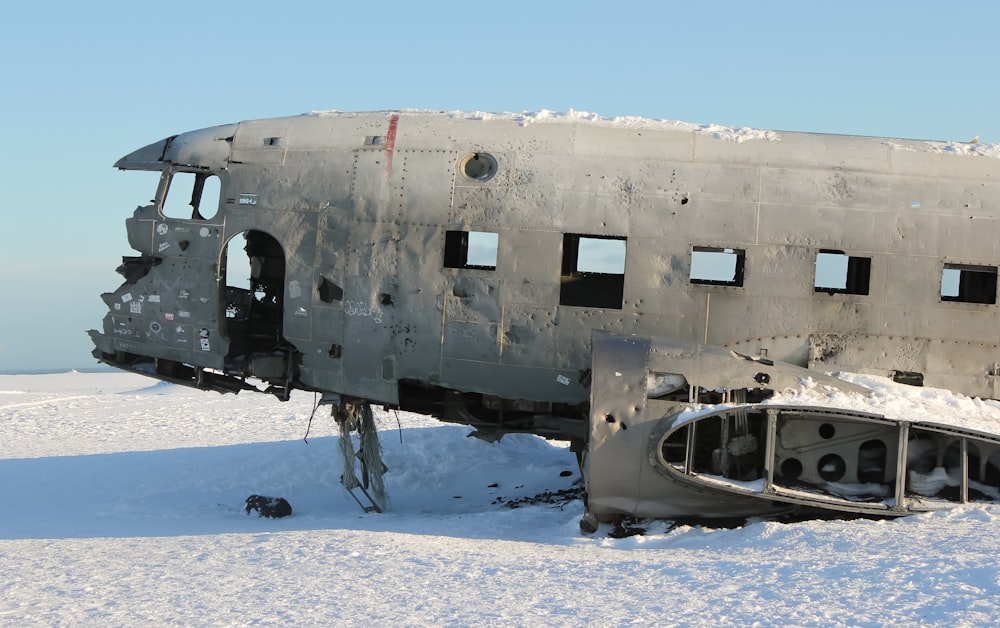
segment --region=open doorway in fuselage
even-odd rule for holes
[[[223,255],[220,278],[224,279],[223,295],[225,311],[224,333],[230,338],[230,348],[226,357],[227,369],[245,371],[251,356],[284,351],[289,346],[283,337],[283,303],[285,279],[285,258],[283,250],[276,239],[263,231],[249,230],[230,238]]]

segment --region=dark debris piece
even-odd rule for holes
[[[638,525],[638,521],[630,518],[622,517],[618,517],[613,523],[613,528],[608,535],[611,538],[619,539],[634,536],[644,536],[646,533],[646,529]]]
[[[583,498],[584,491],[583,487],[573,487],[575,488],[564,489],[553,491],[548,491],[532,496],[510,499],[503,497],[498,497],[491,503],[496,504],[501,504],[511,509],[515,509],[525,505],[544,504],[548,504],[557,505],[561,507],[570,502],[578,500]]]
[[[292,514],[292,510],[290,504],[283,498],[278,498],[256,495],[252,495],[247,498],[246,503],[245,512],[249,515],[252,511],[257,513],[260,517],[277,518],[285,517]]]

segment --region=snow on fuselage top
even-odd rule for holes
[[[491,121],[496,120],[507,120],[522,126],[540,123],[584,123],[617,128],[671,130],[689,132],[731,142],[740,143],[751,140],[781,141],[781,134],[787,132],[746,127],[733,127],[715,124],[699,124],[665,119],[628,116],[605,117],[598,114],[570,109],[566,112],[544,110],[517,113],[511,112],[451,111],[443,112],[415,109],[399,109],[399,113],[427,114],[440,113],[459,119]],[[883,143],[890,151],[924,151],[946,155],[986,157],[1000,159],[1000,144],[979,143],[977,138],[967,141],[920,140],[900,138],[894,138]],[[327,115],[349,116],[353,113],[336,110],[312,111],[304,115],[321,117]],[[799,131],[794,133],[813,134]]]

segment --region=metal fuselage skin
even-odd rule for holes
[[[403,111],[317,114],[244,122],[181,134],[139,150],[118,161],[119,169],[163,171],[155,204],[138,208],[127,224],[130,244],[140,255],[124,260],[125,284],[103,297],[110,308],[102,330],[91,332],[100,360],[163,377],[224,390],[248,375],[267,379],[281,395],[296,387],[420,411],[487,429],[586,439],[592,331],[645,335],[718,346],[812,368],[910,376],[969,395],[998,397],[1000,314],[996,301],[1000,199],[1000,160],[932,142],[780,132],[742,135],[666,123]],[[215,183],[219,194],[186,216],[166,217],[161,207],[179,174]],[[226,267],[237,256],[249,255],[252,281],[227,288]],[[832,283],[817,277],[817,264],[827,257],[848,266]],[[718,275],[695,268],[703,260],[730,268]],[[245,233],[247,254],[229,244]],[[959,284],[943,288],[951,273]]]

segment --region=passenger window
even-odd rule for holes
[[[941,283],[941,300],[948,302],[958,302],[988,304],[996,304],[997,266],[982,266],[958,264],[944,264]]]
[[[204,220],[214,218],[218,211],[221,192],[221,183],[217,176],[207,173],[175,172],[170,175],[164,187],[164,197],[161,203],[161,212],[165,217],[172,218]]]
[[[743,285],[743,279],[745,260],[745,251],[741,249],[706,247],[695,246],[692,250],[691,266],[689,279],[692,284],[723,285],[739,287]]]
[[[560,305],[614,309],[622,309],[623,297],[626,250],[626,239],[621,237],[579,235],[581,234],[564,234],[561,278]]]
[[[843,251],[829,250],[821,250],[816,256],[814,290],[818,292],[862,295],[869,295],[871,258],[848,256]]]
[[[445,238],[444,266],[450,268],[495,270],[497,262],[498,242],[498,234],[489,232],[465,231],[447,231]]]

